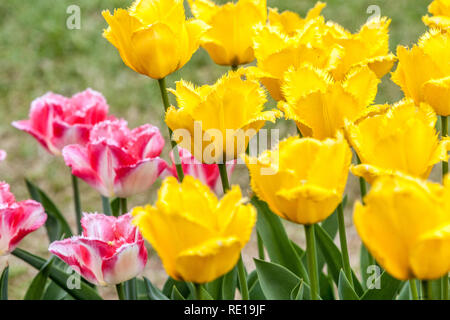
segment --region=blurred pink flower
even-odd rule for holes
[[[204,164],[195,159],[195,157],[187,150],[182,148],[178,148],[181,162],[184,174],[192,176],[200,180],[204,184],[209,186],[217,195],[223,195],[223,190],[221,182],[219,169],[217,164]],[[178,178],[173,152],[173,150],[170,155],[172,161],[172,165],[165,173],[166,176],[168,174]],[[230,177],[235,168],[236,160],[230,161],[226,164],[228,177]]]
[[[93,125],[106,119],[109,108],[105,99],[100,93],[90,89],[88,89],[69,98],[56,94],[50,92],[36,99],[32,102],[28,120],[23,120],[12,122],[13,126],[30,134],[49,152],[54,155],[60,155],[64,146],[71,144],[83,144],[87,142],[89,138],[89,133]]]
[[[107,216],[103,214],[85,214],[81,221],[83,232],[81,236],[76,236],[60,241],[56,241],[50,244],[49,251],[64,261],[88,281],[94,284],[103,286],[117,284],[132,279],[142,272],[147,262],[147,250],[144,245],[144,241],[136,226],[132,225],[132,218],[131,214],[126,214],[119,217]]]
[[[4,161],[5,160],[7,156],[7,152],[3,150],[0,149],[0,161]]]
[[[127,122],[123,120],[107,120],[95,125],[91,132],[89,141],[84,145],[79,144],[66,146],[63,150],[63,156],[66,164],[72,168],[72,173],[83,180],[94,188],[105,197],[120,197],[124,198],[147,190],[161,174],[168,165],[159,156],[164,146],[164,140],[158,128],[154,126],[147,124],[131,130],[127,126]]]
[[[8,184],[4,182],[0,182],[0,256],[6,255],[13,251],[25,236],[41,227],[46,221],[47,217],[41,204],[33,200],[28,200],[16,202],[14,195],[10,192],[10,188]]]

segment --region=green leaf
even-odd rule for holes
[[[393,300],[395,297],[402,283],[403,282],[392,277],[384,270],[383,273],[379,276],[375,282],[375,285],[379,280],[379,286],[376,286],[372,289],[367,289],[361,298],[361,300]]]
[[[339,282],[339,273],[343,268],[341,252],[340,251],[328,234],[320,225],[316,224],[315,227],[316,239],[319,247],[326,261],[327,267],[328,265],[328,270],[334,281],[338,286]],[[363,290],[361,284],[356,276],[352,270],[354,288],[359,297],[363,294]]]
[[[266,300],[266,298],[261,288],[256,270],[253,270],[249,275],[247,279],[249,292],[249,296],[250,300]]]
[[[117,217],[118,216],[120,215],[120,198],[116,198],[111,201],[110,205],[112,213],[112,215]]]
[[[338,231],[338,219],[337,208],[336,208],[332,215],[331,215],[321,223],[322,228],[327,232],[331,239],[334,239]],[[345,195],[342,202],[343,207],[345,208],[347,203],[348,198],[347,195]]]
[[[55,256],[51,256],[47,261],[42,267],[38,273],[32,281],[25,295],[24,300],[42,300],[44,293],[45,288],[46,290],[46,285],[51,268],[55,259]]]
[[[334,291],[334,287],[332,278],[331,276],[324,273],[325,272],[320,272],[319,275],[319,281],[320,295],[323,301],[324,300],[334,300],[336,299]]]
[[[296,287],[295,286],[291,293],[291,300],[303,300],[304,290],[304,281],[301,279],[299,283]]]
[[[67,273],[59,267],[51,266],[49,273],[49,278],[51,279],[69,294],[76,299],[83,300],[102,300],[98,293],[84,281],[80,281],[80,287],[78,290],[77,288],[71,289],[67,287],[67,282],[72,275]],[[43,267],[46,261],[45,260],[26,251],[18,248],[11,253],[15,256],[21,259],[29,264],[35,268],[39,270]]]
[[[174,300],[185,300],[184,296],[182,295],[175,285],[173,285],[172,290],[171,299]]]
[[[0,300],[8,300],[8,280],[9,270],[9,266],[6,266],[2,272],[0,279]]]
[[[266,203],[260,200],[255,195],[250,202],[257,208],[258,216],[256,227],[258,232],[262,238],[263,242],[271,261],[275,263],[283,266],[301,278],[308,279],[307,274],[302,274],[304,269],[301,261],[290,241],[279,217],[270,211]]]
[[[144,277],[144,281],[146,286],[147,293],[149,300],[169,300],[169,298],[162,293],[159,289],[154,286],[148,278]]]
[[[352,287],[349,281],[345,275],[342,269],[341,269],[339,277],[338,292],[340,300],[359,300],[358,296]]]
[[[401,289],[397,298],[397,300],[412,300],[412,298],[411,294],[409,281],[405,281],[401,288]],[[415,279],[414,281],[416,281]]]
[[[261,288],[266,298],[270,300],[290,300],[292,290],[297,286],[301,279],[285,267],[278,264],[254,258],[256,269]]]
[[[360,265],[362,280],[362,285],[364,290],[368,290],[366,285],[369,275],[367,271],[371,263],[371,257],[364,244],[361,244],[360,253]]]
[[[42,190],[26,179],[25,181],[29,192],[31,197],[36,201],[40,202],[44,208],[46,213],[48,217],[46,223],[46,227],[49,238],[51,242],[61,239],[63,235],[66,237],[72,237],[72,232],[69,225],[64,217],[56,206],[53,202]]]
[[[172,291],[174,286],[176,287],[179,292],[184,296],[182,297],[188,297],[191,292],[191,290],[185,282],[174,280],[173,278],[169,277],[168,278],[166,282],[163,287],[162,292],[165,296],[170,297],[172,296]]]
[[[238,273],[236,265],[231,271],[224,275],[221,287],[221,295],[223,300],[233,300],[235,297],[236,289],[238,285]]]
[[[75,299],[71,296],[54,282],[51,280],[49,280],[44,292],[42,299],[43,300],[73,300]]]

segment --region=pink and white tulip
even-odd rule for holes
[[[49,92],[43,96],[36,99],[32,102],[28,120],[23,120],[12,122],[13,126],[30,134],[49,152],[54,155],[60,155],[64,146],[71,144],[83,144],[87,142],[89,138],[89,133],[93,125],[106,119],[108,114],[109,107],[104,97],[100,93],[90,89],[88,89],[69,98]]]
[[[81,220],[83,231],[82,236],[77,236],[60,241],[56,241],[50,244],[49,251],[60,258],[88,281],[96,285],[114,285],[131,279],[139,275],[144,269],[147,262],[147,249],[145,248],[144,241],[136,226],[132,225],[132,218],[131,214],[126,214],[119,217],[107,216],[103,214],[85,214]]]
[[[195,158],[188,150],[182,148],[178,148],[181,163],[184,174],[192,176],[198,179],[203,182],[203,184],[207,185],[218,195],[223,195],[223,190],[221,182],[219,169],[217,164],[204,164],[197,160]],[[170,154],[172,162],[172,166],[167,170],[169,174],[174,176],[174,177],[178,178],[173,152],[173,150]],[[226,163],[227,172],[229,177],[230,177],[235,167],[236,161],[234,160]]]
[[[94,126],[91,132],[89,141],[84,145],[74,145],[66,146],[63,150],[63,156],[66,164],[72,168],[72,174],[82,179],[94,188],[105,197],[119,197],[124,198],[147,190],[167,167],[166,162],[159,157],[164,145],[164,140],[158,128],[148,124],[131,130],[127,126],[127,122],[123,120],[107,120]]]
[[[0,182],[0,256],[6,255],[13,251],[25,236],[41,227],[46,221],[47,217],[41,204],[33,200],[28,200],[16,202],[14,195],[10,192],[10,188],[8,184],[4,182]]]

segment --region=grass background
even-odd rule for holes
[[[24,182],[26,176],[46,191],[60,207],[70,223],[74,226],[74,219],[69,171],[61,159],[50,156],[28,135],[13,128],[10,123],[15,120],[27,118],[30,103],[35,98],[51,91],[68,96],[90,87],[103,93],[110,106],[110,112],[127,119],[131,128],[149,122],[161,127],[162,134],[166,134],[166,129],[161,120],[163,115],[157,82],[133,72],[124,65],[115,48],[102,37],[102,30],[107,26],[101,15],[102,10],[129,6],[132,0],[10,0],[0,2],[0,147],[8,152],[8,159],[0,165],[0,179],[7,181],[18,199],[22,200],[28,198]],[[339,23],[352,32],[356,32],[368,18],[367,8],[371,5],[379,5],[382,15],[392,18],[390,47],[394,54],[397,44],[411,46],[426,29],[421,20],[431,0],[323,0],[328,3],[323,13],[326,18]],[[175,81],[182,78],[198,84],[213,83],[227,68],[215,65],[204,50],[200,49],[186,66],[167,78],[168,87],[173,87]],[[35,271],[15,258],[11,258],[11,273],[10,298],[21,299]],[[48,256],[46,232],[42,229],[23,240],[21,247],[41,256]],[[268,5],[283,10],[289,9],[303,15],[315,4],[316,0],[268,0]],[[380,85],[377,103],[395,102],[403,96],[388,74]],[[81,181],[83,211],[101,211],[101,203],[98,195]],[[351,204],[346,210],[352,265],[358,269],[359,239],[351,225]],[[159,285],[166,276],[155,253],[151,252],[146,274]],[[69,30],[66,26],[67,8],[74,4],[81,8],[81,30]],[[155,198],[156,186],[147,193],[130,199],[130,206],[152,202]],[[248,178],[244,167],[237,169],[231,180],[247,189]],[[356,179],[350,176],[348,189],[350,205],[358,195]],[[295,126],[285,121],[281,121],[277,124],[283,135],[295,132]],[[246,248],[245,261],[253,268],[251,257],[255,255],[256,246],[253,241]],[[296,226],[288,224],[288,229],[293,238],[301,243],[303,232]],[[115,298],[113,291],[107,289],[102,291],[106,298]],[[168,151],[167,147],[162,156],[167,159]],[[271,100],[268,106],[276,106]]]

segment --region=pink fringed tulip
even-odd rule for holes
[[[14,195],[10,191],[9,185],[4,182],[0,182],[0,257],[8,254],[13,251],[25,236],[41,227],[46,221],[47,217],[41,204],[33,200],[28,200],[16,202]]]
[[[74,145],[66,146],[63,150],[63,156],[66,164],[72,168],[72,174],[82,179],[105,197],[119,197],[124,198],[144,191],[151,186],[168,165],[159,156],[164,146],[164,140],[158,128],[147,124],[131,130],[127,126],[127,122],[123,120],[107,120],[94,126],[91,132],[89,141],[84,145]]]
[[[99,93],[90,89],[88,89],[69,98],[56,94],[50,92],[43,96],[38,98],[32,102],[28,120],[16,121],[12,123],[13,126],[30,134],[49,152],[54,155],[60,155],[64,146],[71,144],[83,144],[87,142],[89,138],[89,133],[93,125],[106,119],[109,108],[104,97]]]
[[[81,221],[83,232],[81,236],[76,236],[60,241],[56,241],[50,244],[49,251],[60,258],[88,281],[94,284],[103,286],[117,284],[131,279],[142,273],[147,261],[147,251],[144,245],[144,241],[141,235],[135,226],[131,224],[132,217],[129,213],[119,217],[107,216],[103,214],[85,214]]]
[[[200,180],[204,184],[210,187],[212,191],[219,195],[223,194],[223,190],[221,182],[219,169],[217,164],[204,164],[195,159],[195,157],[187,150],[182,148],[178,148],[179,152],[180,159],[182,166],[184,174],[192,176]],[[169,168],[170,174],[177,178],[178,178],[174,157],[173,150],[170,154],[172,162],[172,167]],[[226,163],[228,178],[232,173],[236,164],[236,160],[230,161]]]

